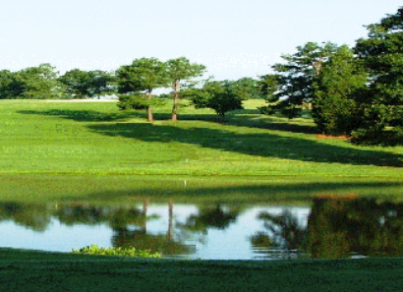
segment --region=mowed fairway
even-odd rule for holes
[[[342,139],[325,139],[318,136],[312,120],[307,117],[290,121],[283,118],[260,115],[256,107],[265,103],[257,99],[245,102],[245,109],[228,115],[224,122],[210,110],[197,110],[190,106],[182,107],[178,122],[170,122],[170,102],[155,112],[156,122],[150,123],[145,120],[145,111],[119,111],[115,102],[78,102],[73,103],[18,100],[20,101],[0,101],[0,199],[10,201],[43,201],[74,200],[119,201],[148,197],[157,200],[174,199],[178,201],[214,201],[219,200],[243,202],[299,200],[306,200],[315,195],[326,193],[355,193],[361,195],[398,199],[402,196],[403,160],[403,147],[371,147],[355,146]]]
[[[212,112],[195,110],[191,107],[182,108],[179,122],[169,122],[169,105],[154,116],[159,120],[153,123],[146,122],[143,111],[122,112],[118,110],[115,103],[53,103],[37,101],[1,101],[0,106],[0,171],[4,174],[92,174],[107,175],[111,174],[150,175],[213,175],[248,176],[291,175],[383,177],[402,178],[403,147],[386,148],[378,147],[358,147],[340,139],[325,139],[317,137],[312,121],[308,119],[300,119],[295,121],[259,115],[257,110],[249,109],[230,115],[223,124]]]

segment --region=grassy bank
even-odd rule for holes
[[[37,203],[73,201],[78,202],[90,202],[99,204],[118,203],[137,203],[147,198],[153,203],[166,203],[169,199],[177,203],[208,203],[217,202],[251,204],[268,202],[285,204],[300,201],[309,202],[313,196],[327,194],[345,195],[356,194],[367,197],[375,197],[384,200],[402,201],[403,182],[397,178],[362,178],[299,176],[264,176],[253,177],[223,176],[219,177],[169,176],[138,176],[122,175],[118,176],[106,175],[101,176],[81,175],[12,175],[0,175],[0,201]]]
[[[5,291],[186,291],[399,291],[403,284],[403,263],[402,259],[323,260],[305,261],[263,262],[241,261],[224,262],[220,261],[194,261],[142,260],[113,257],[103,257],[4,249],[0,249],[0,290]]]

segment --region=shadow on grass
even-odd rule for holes
[[[204,128],[189,128],[187,129],[176,127],[172,125],[161,125],[155,126],[151,124],[139,123],[115,123],[113,124],[91,125],[87,126],[94,132],[109,136],[119,136],[149,142],[161,142],[165,143],[176,142],[198,145],[203,147],[257,156],[306,161],[329,163],[337,163],[357,165],[397,166],[402,166],[403,157],[401,155],[385,152],[362,149],[347,148],[334,145],[323,144],[316,141],[295,137],[285,137],[270,133],[236,133],[220,129]]]
[[[139,123],[109,123],[111,124],[90,125],[89,128],[98,133],[109,136],[120,136],[150,142],[178,142],[199,145],[203,147],[257,156],[328,163],[337,163],[359,165],[393,166],[398,167],[403,166],[403,156],[386,152],[351,148],[325,144],[315,141],[297,137],[285,137],[271,133],[236,133],[219,129],[195,127],[186,129],[170,125],[158,125]],[[200,114],[180,114],[181,120],[193,121],[205,121],[246,127],[257,128],[308,134],[316,133],[316,128],[313,126],[288,123],[262,122],[234,116],[230,116],[224,119],[216,115]],[[131,118],[144,118],[146,114],[136,111],[127,111],[116,113],[105,113],[89,110],[68,110],[53,109],[45,111],[19,111],[19,113],[26,114],[48,115],[78,121],[94,122],[105,121],[113,122]],[[155,119],[162,120],[170,120],[170,114],[160,113],[154,113]]]
[[[318,133],[316,127],[311,125],[301,125],[290,122],[280,122],[273,120],[262,119],[256,120],[252,119],[255,117],[259,117],[258,113],[254,114],[249,113],[244,115],[229,115],[223,119],[219,116],[215,114],[180,114],[178,119],[185,121],[202,121],[213,122],[222,124],[254,128],[259,128],[297,133],[314,134]],[[17,111],[21,114],[31,114],[52,116],[82,122],[115,121],[119,121],[131,118],[139,118],[146,119],[146,114],[144,110],[134,111],[122,111],[118,113],[107,113],[90,110],[78,110],[56,109],[51,109],[43,111],[33,110],[27,110]],[[171,113],[154,113],[155,120],[171,120]]]
[[[128,111],[124,111],[117,113],[108,113],[100,112],[92,110],[80,110],[58,109],[50,109],[45,111],[31,110],[25,110],[17,111],[17,113],[23,114],[27,114],[44,115],[73,120],[75,121],[86,122],[109,121],[117,121],[126,119],[130,118],[139,117],[141,114],[138,112]],[[145,114],[142,115],[144,118]]]

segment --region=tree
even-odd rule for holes
[[[27,85],[20,77],[17,73],[11,72],[8,70],[3,70],[1,71],[0,72],[0,99],[12,99],[23,98],[23,94],[26,90],[27,89]]]
[[[26,99],[51,99],[62,98],[64,94],[64,86],[57,80],[58,72],[55,71],[55,67],[53,67],[49,64],[41,64],[37,67],[31,67],[15,72],[11,72],[7,70],[0,71],[0,99],[10,98],[13,99],[17,98]]]
[[[261,107],[258,109],[262,112],[260,113],[269,114],[274,114],[276,110],[272,108],[272,103],[276,103],[279,99],[276,95],[277,92],[278,94],[280,75],[276,74],[266,74],[268,75],[259,76],[260,80],[258,81],[258,85],[260,93],[260,94],[264,100],[265,98],[266,102],[270,105]]]
[[[359,105],[355,99],[358,91],[366,88],[366,83],[368,79],[367,73],[356,61],[351,50],[345,45],[338,48],[334,56],[330,58],[330,61],[324,64],[319,74],[313,83],[314,92],[313,93],[313,107],[312,112],[314,120],[317,125],[322,132],[331,135],[350,135],[352,131],[359,127],[361,118],[359,114]]]
[[[258,80],[252,78],[246,77],[233,81],[230,82],[232,89],[239,98],[243,100],[254,99],[259,99],[263,98],[263,96],[260,90],[260,85]]]
[[[371,144],[383,143],[386,144],[394,144],[399,142],[403,142],[403,7],[400,7],[395,15],[388,15],[378,23],[366,26],[369,32],[367,39],[358,39],[354,50],[359,59],[369,71],[370,75],[370,79],[369,90],[364,91],[360,96],[362,123],[359,129],[353,133],[356,142]],[[386,131],[387,126],[392,128]]]
[[[292,55],[284,55],[280,56],[287,62],[284,64],[276,64],[272,66],[273,70],[279,73],[275,79],[278,83],[278,87],[276,91],[271,91],[271,101],[277,104],[267,106],[274,111],[279,111],[289,118],[293,118],[299,116],[301,111],[301,105],[311,103],[313,99],[313,89],[312,84],[314,79],[320,72],[322,65],[335,53],[337,46],[332,43],[327,43],[321,46],[316,43],[310,42],[301,47],[297,47],[298,52]]]
[[[152,99],[152,90],[161,87],[166,87],[169,82],[165,64],[160,61],[156,58],[141,58],[133,61],[131,65],[121,66],[117,73],[118,77],[118,89],[119,93],[134,93],[142,91],[146,94],[149,101]],[[150,104],[144,103],[146,104],[148,120],[153,122],[152,110]]]
[[[85,71],[78,69],[74,69],[67,72],[62,76],[58,79],[67,86],[66,93],[72,98],[77,98],[81,99],[87,97],[91,97],[96,96],[100,99],[100,95],[107,93],[111,93],[115,91],[115,85],[114,87],[115,78],[113,74],[103,71],[99,70],[91,71]]]
[[[201,89],[194,89],[187,93],[188,97],[189,96],[196,108],[210,108],[216,111],[221,117],[225,117],[225,113],[229,111],[238,109],[242,109],[242,99],[236,93],[233,87],[231,82],[226,80],[224,81],[207,81]]]
[[[166,62],[167,70],[167,75],[170,81],[173,90],[172,95],[173,104],[172,111],[172,120],[175,121],[177,120],[178,100],[180,88],[180,84],[183,80],[187,81],[193,77],[202,76],[205,71],[206,67],[203,65],[194,63],[190,63],[188,59],[184,57],[181,57],[176,59],[171,59]]]

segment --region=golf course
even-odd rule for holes
[[[403,147],[359,146],[351,144],[347,137],[331,137],[319,133],[308,112],[300,118],[290,120],[283,117],[262,115],[257,108],[264,105],[264,100],[246,100],[243,109],[229,112],[224,119],[208,109],[196,109],[184,100],[181,105],[177,121],[170,121],[170,100],[163,100],[167,104],[154,110],[154,122],[147,122],[145,110],[120,111],[114,102],[66,102],[31,100],[1,100],[0,105],[0,198],[2,202],[17,203],[80,203],[104,205],[133,203],[142,201],[208,204],[218,202],[231,204],[290,203],[310,204],[312,199],[320,196],[369,198],[378,201],[403,202]],[[0,290],[8,291],[211,291],[396,291],[402,284],[403,261],[399,258],[334,259],[309,259],[294,261],[214,261],[155,259],[86,255],[0,248]]]

